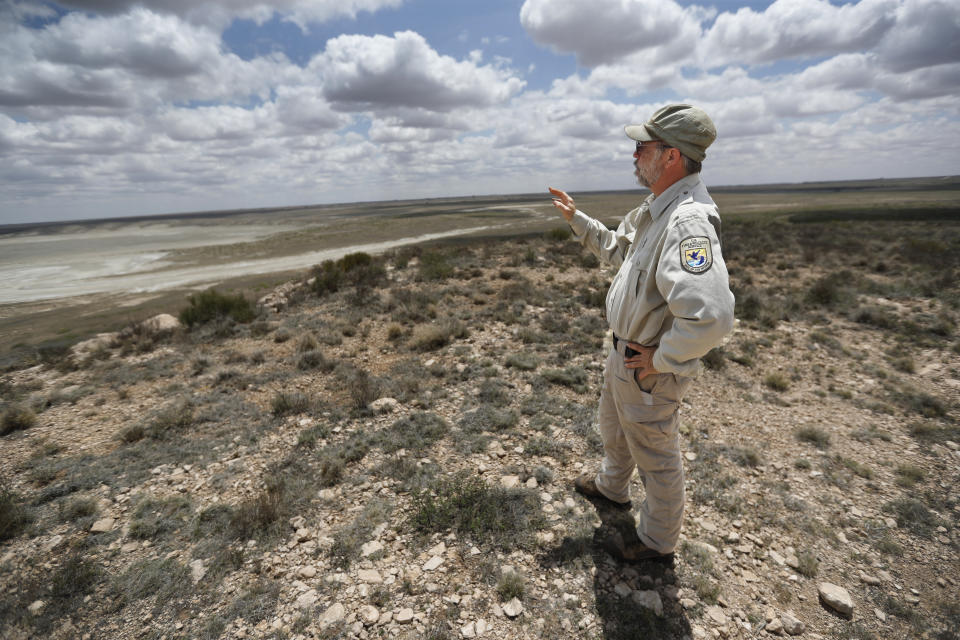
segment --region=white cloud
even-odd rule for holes
[[[640,51],[650,52],[649,65],[667,61],[671,55],[682,55],[700,36],[700,22],[710,14],[699,7],[683,8],[671,0],[599,0],[588,2],[573,0],[526,0],[521,8],[520,17],[521,23],[534,40],[560,53],[574,53],[581,65],[592,67],[613,62]]]
[[[856,4],[834,5],[826,0],[778,0],[760,13],[748,8],[741,8],[735,13],[721,13],[706,34],[702,45],[698,49],[702,66],[718,66],[730,63],[747,64],[765,63],[792,58],[807,58],[868,49],[876,46],[895,23],[898,0],[862,0]]]
[[[178,16],[191,22],[223,28],[236,18],[249,19],[259,23],[270,20],[275,14],[306,29],[310,23],[319,23],[338,17],[354,17],[361,11],[374,12],[384,8],[400,6],[404,0],[272,0],[265,2],[261,0],[205,0],[201,3],[194,0],[151,0],[147,3],[142,0],[59,0],[58,5],[99,14],[122,14],[138,7],[148,6],[153,12]]]
[[[519,16],[531,37],[555,51],[574,54],[585,69],[567,77],[535,78],[550,90],[529,90],[523,77],[552,67],[547,57],[535,64],[518,48],[498,49],[502,36],[479,39],[495,48],[444,56],[418,32],[334,37],[303,68],[279,54],[244,60],[229,51],[220,30],[236,16],[268,21],[274,12],[305,25],[322,17],[399,4],[399,0],[337,3],[322,1],[150,2],[150,8],[125,0],[75,3],[101,13],[70,13],[56,21],[20,23],[29,14],[42,18],[44,4],[8,2],[0,12],[0,211],[43,210],[93,215],[261,205],[532,190],[549,183],[573,189],[628,188],[635,185],[623,124],[641,121],[666,101],[689,101],[705,108],[721,133],[705,164],[709,183],[731,183],[886,175],[938,173],[960,161],[960,154],[941,143],[960,134],[960,5],[948,0],[868,0],[839,6],[823,0],[779,0],[764,10],[720,14],[714,23],[711,10],[667,0],[526,0]]]
[[[206,28],[191,25],[174,16],[162,16],[143,9],[136,9],[127,14],[100,18],[78,14],[68,14],[59,22],[38,30],[8,23],[0,28],[0,107],[34,119],[50,119],[81,109],[103,114],[148,109],[170,102],[185,103],[192,101],[246,101],[252,96],[268,96],[270,87],[299,72],[282,56],[245,61],[222,48],[219,35]]]
[[[521,90],[525,83],[508,70],[489,65],[482,66],[470,61],[459,62],[432,49],[418,32],[397,32],[393,37],[375,36],[343,35],[328,41],[325,51],[313,59],[307,68],[321,76],[325,97],[342,110],[388,110],[398,107],[421,108],[436,111],[448,111],[458,107],[490,105],[506,101]]]
[[[952,0],[905,0],[896,11],[897,23],[876,49],[879,59],[885,68],[895,72],[902,72],[949,63],[960,62],[960,4]]]

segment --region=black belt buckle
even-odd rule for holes
[[[641,352],[633,349],[629,346],[625,346],[624,354],[625,354],[626,359],[640,354]],[[617,335],[612,333],[613,339],[613,344],[614,350],[616,350],[621,339]]]

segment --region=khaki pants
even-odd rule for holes
[[[596,482],[598,489],[611,500],[625,502],[630,499],[630,480],[636,467],[647,494],[640,507],[637,530],[640,540],[647,546],[661,553],[674,552],[679,536],[684,506],[684,478],[679,442],[679,403],[693,379],[665,373],[645,377],[640,384],[634,378],[634,370],[627,369],[623,364],[625,342],[620,340],[617,350],[611,350],[606,363],[598,413],[599,429],[604,449],[604,458]]]

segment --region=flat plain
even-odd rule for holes
[[[86,333],[44,343],[34,334],[5,357],[0,425],[0,636],[14,638],[638,638],[761,638],[787,635],[858,640],[897,638],[956,639],[960,625],[960,471],[960,219],[957,178],[713,190],[724,214],[724,251],[737,301],[738,327],[726,344],[704,357],[705,370],[682,406],[681,444],[685,453],[687,509],[681,545],[673,563],[620,564],[603,550],[603,539],[630,521],[574,494],[571,480],[600,461],[594,418],[608,333],[601,312],[611,273],[578,246],[541,196],[484,201],[482,217],[512,216],[509,226],[373,255],[353,253],[309,271],[222,282],[216,295],[181,290],[90,322],[89,331],[120,330],[78,352],[67,347]],[[471,203],[397,204],[415,235],[461,222]],[[578,206],[611,224],[641,199],[635,192],[578,195]],[[185,325],[160,334],[139,329],[139,321],[161,310],[180,316]],[[853,612],[840,614],[819,596],[822,582],[846,589]],[[63,323],[75,312],[59,310],[48,317]],[[249,304],[271,291],[270,306]],[[644,494],[637,479],[633,504]]]

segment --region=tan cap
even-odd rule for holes
[[[707,114],[699,108],[684,104],[670,104],[656,111],[646,123],[638,125],[629,125],[625,127],[625,132],[628,137],[641,142],[658,140],[678,149],[682,154],[696,161],[703,161],[706,156],[705,151],[716,138],[716,128]]]

